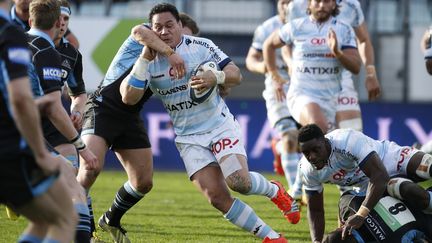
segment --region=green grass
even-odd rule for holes
[[[261,240],[227,222],[218,211],[214,209],[198,191],[188,179],[184,172],[155,172],[153,190],[124,216],[122,221],[123,225],[128,231],[128,235],[132,242],[224,242],[228,243],[237,242],[261,242]],[[296,225],[292,225],[287,222],[276,207],[267,198],[259,196],[244,196],[234,193],[232,194],[248,203],[263,220],[277,231],[281,232],[288,238],[289,242],[310,242],[308,225],[305,210],[302,211],[302,220]],[[106,171],[101,174],[91,191],[96,220],[110,205],[118,188],[125,182],[127,175],[123,172]],[[0,206],[0,242],[14,242],[23,230],[27,221],[21,216],[17,222],[8,220],[3,206]],[[325,192],[326,231],[335,229],[337,222],[337,207],[338,193],[335,186],[326,186]],[[270,179],[277,179],[286,183],[284,178],[269,174],[264,175]],[[108,234],[98,230],[104,240],[111,242]]]
[[[95,50],[93,51],[92,56],[95,62],[103,74],[108,68],[108,67],[116,53],[119,48],[126,38],[130,35],[132,27],[145,21],[142,19],[122,19],[118,23],[112,30],[109,34],[107,34]]]

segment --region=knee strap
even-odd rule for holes
[[[397,177],[399,178],[394,178],[390,179],[387,185],[387,191],[390,196],[403,200],[403,199],[400,193],[400,187],[403,182],[413,182],[410,180],[405,178],[401,178]]]
[[[432,164],[432,156],[429,154],[424,154],[422,158],[422,160],[420,164],[416,170],[416,174],[420,177],[424,179],[430,179],[431,177],[430,172],[430,168]]]

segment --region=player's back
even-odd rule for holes
[[[36,96],[41,96],[45,94],[56,90],[60,90],[63,85],[62,79],[61,60],[59,53],[55,49],[54,43],[47,35],[33,29],[28,32],[27,31],[28,37],[29,48],[32,54],[32,61],[29,67],[29,77],[31,82],[33,94]]]
[[[25,143],[17,129],[14,121],[12,117],[11,108],[9,101],[9,95],[7,89],[7,83],[16,78],[22,77],[27,75],[27,71],[26,67],[30,59],[26,43],[26,36],[18,27],[9,22],[6,18],[0,17],[0,98],[0,157],[4,158],[10,155],[16,154],[25,147]]]

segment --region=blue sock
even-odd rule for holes
[[[249,172],[250,177],[251,181],[251,190],[246,194],[251,195],[264,195],[270,198],[272,198],[277,194],[278,188],[277,186],[269,181],[263,176],[260,174],[256,172]]]
[[[77,212],[79,216],[79,221],[76,227],[75,243],[76,242],[90,242],[91,234],[91,226],[89,212],[88,205],[78,203],[74,205]]]
[[[33,235],[27,234],[22,234],[18,240],[18,243],[41,243],[42,241],[42,239],[37,237]]]
[[[235,199],[228,212],[224,216],[227,220],[241,228],[247,231],[252,233],[256,236],[262,239],[268,236],[270,238],[278,238],[279,234],[274,231],[274,230],[258,217],[251,207],[246,204],[239,199]]]

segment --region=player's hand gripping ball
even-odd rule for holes
[[[198,90],[191,87],[190,88],[190,97],[194,102],[198,103],[202,103],[207,101],[211,97],[217,93],[217,85],[216,85],[204,90]],[[204,62],[196,66],[192,72],[192,76],[199,76],[203,74],[205,72],[211,70],[219,71],[219,67],[216,62],[212,61],[204,61]]]

